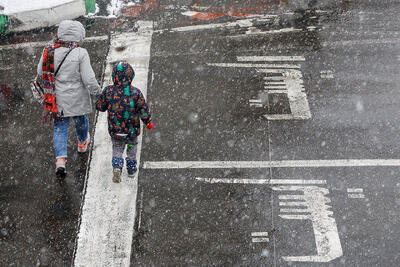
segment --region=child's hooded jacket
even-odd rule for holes
[[[148,106],[142,93],[139,89],[132,86],[131,84],[134,77],[134,70],[130,64],[124,62],[120,62],[114,65],[112,75],[114,85],[104,88],[103,92],[99,97],[96,103],[96,109],[103,112],[107,110],[108,112],[108,130],[111,137],[122,139],[129,141],[140,135],[140,118],[146,126],[151,121],[151,117]]]

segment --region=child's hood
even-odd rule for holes
[[[134,78],[135,74],[133,69],[131,65],[125,62],[119,62],[114,65],[112,75],[113,82],[115,86],[127,86],[131,84]]]

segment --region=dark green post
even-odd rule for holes
[[[86,14],[93,13],[95,13],[96,7],[96,0],[85,0]]]
[[[6,15],[0,15],[0,34],[1,34],[5,33],[7,28],[8,18]]]

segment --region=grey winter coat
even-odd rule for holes
[[[62,113],[64,117],[69,117],[83,115],[92,112],[92,103],[90,95],[99,95],[102,91],[95,77],[95,75],[90,63],[90,59],[87,50],[78,46],[72,50],[62,65],[55,79],[57,110]],[[85,30],[82,24],[77,21],[65,20],[60,23],[58,30],[58,38],[63,41],[68,41],[81,42],[85,36]],[[54,70],[56,70],[69,49],[64,47],[60,47],[55,50],[54,57]],[[37,73],[41,78],[42,72],[42,67],[43,53],[37,68]]]

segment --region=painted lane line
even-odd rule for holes
[[[305,61],[305,58],[302,56],[238,56],[237,59],[239,62],[248,61],[253,61],[251,62],[260,61],[266,61],[270,62],[279,61],[277,62],[286,61]]]
[[[347,189],[348,197],[348,198],[359,199],[364,199],[365,197],[364,192],[362,188],[349,188]]]
[[[250,36],[259,35],[281,34],[288,33],[296,33],[301,32],[304,30],[291,27],[292,28],[287,28],[276,30],[261,31],[257,29],[250,29],[243,34],[228,36],[226,37],[229,38],[242,38]]]
[[[364,199],[365,197],[365,195],[363,194],[348,194],[348,198],[359,199]]]
[[[36,42],[30,42],[13,44],[5,45],[0,45],[0,50],[18,49],[25,48],[30,48],[43,47],[49,42],[45,41],[40,41]],[[83,43],[86,42],[92,42],[108,40],[109,37],[105,35],[101,36],[88,37],[84,39]]]
[[[274,121],[283,120],[295,120],[294,116],[291,114],[268,114],[263,116],[268,120]],[[301,119],[306,119],[309,117],[297,117],[297,119],[303,120]]]
[[[283,90],[275,89],[271,90],[270,88],[269,94],[287,94],[288,92],[288,90]],[[270,115],[266,115],[267,117]]]
[[[222,28],[226,28],[241,27],[241,28],[245,27],[249,27],[253,26],[253,24],[252,19],[246,19],[242,20],[238,20],[234,22],[221,23],[215,24],[203,24],[190,26],[186,26],[174,28],[171,29],[171,31],[180,32],[193,31],[204,30],[217,29]]]
[[[93,153],[90,165],[80,224],[75,253],[74,266],[129,266],[136,210],[138,171],[134,178],[128,178],[125,169],[122,174],[122,183],[116,184],[112,182],[111,149],[111,141],[107,129],[107,113],[99,113],[94,139]],[[147,96],[147,86],[153,23],[141,20],[139,31],[134,34],[129,33],[115,34],[111,36],[111,45],[107,59],[107,66],[104,74],[105,80],[104,85],[112,84],[111,77],[111,70],[113,63],[123,60],[131,64],[135,70],[135,79],[133,84],[142,90],[143,95]],[[138,140],[138,152],[137,159],[139,164],[142,141],[142,134]],[[118,51],[114,48],[123,42],[129,49]]]
[[[313,218],[309,215],[299,215],[295,214],[297,215],[281,215],[278,217],[284,218],[282,219],[295,220],[310,220]]]
[[[306,203],[302,201],[292,202],[281,202],[283,201],[279,202],[279,205],[282,206],[305,206]]]
[[[312,211],[309,209],[303,209],[287,208],[282,208],[281,207],[280,212],[287,213],[308,213]]]
[[[252,232],[251,235],[253,237],[258,237],[262,236],[263,237],[267,237],[269,235],[268,232]]]
[[[249,101],[250,107],[263,107],[263,103],[261,99],[250,99]]]
[[[304,200],[304,196],[302,195],[279,195],[279,199],[282,200]],[[282,202],[280,203],[284,203],[286,202]]]
[[[269,15],[260,15],[258,16],[247,17],[244,19],[237,19],[236,21],[219,23],[203,24],[187,26],[173,28],[169,31],[178,32],[183,32],[192,31],[205,30],[225,28],[235,28],[233,27],[248,28],[254,26],[255,23],[265,22],[269,22],[270,21],[272,17]],[[189,13],[193,15],[195,13]]]
[[[381,44],[396,44],[400,43],[400,38],[383,38],[379,39],[375,39],[355,40],[341,41],[323,42],[322,45],[324,47],[329,47],[348,46],[366,45]]]
[[[289,64],[266,64],[248,63],[207,63],[208,66],[222,67],[231,68],[261,68],[280,69],[300,69],[301,65]]]
[[[348,188],[347,191],[349,193],[363,193],[363,189],[361,188]]]
[[[253,239],[252,237],[252,242],[255,243],[269,242],[269,238],[261,237],[254,237]]]
[[[329,70],[325,70],[320,72],[320,77],[324,79],[333,79],[334,77],[333,71]]]
[[[321,185],[326,184],[326,180],[310,180],[288,179],[270,179],[272,180],[264,179],[246,179],[224,178],[203,178],[197,177],[196,180],[199,181],[213,184],[217,183],[238,184],[261,184],[282,185],[292,184],[294,185],[298,184],[299,185]]]
[[[247,168],[251,169],[256,168],[308,168],[331,167],[400,167],[400,159],[337,159],[335,160],[294,160],[272,161],[164,161],[144,162],[143,167],[145,169],[234,169]]]

